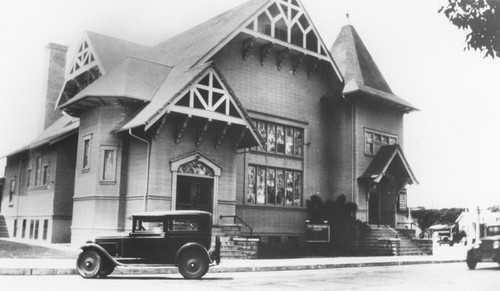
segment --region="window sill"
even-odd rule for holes
[[[99,181],[99,184],[102,185],[115,185],[116,183],[116,181]]]
[[[88,173],[90,170],[90,168],[84,168],[86,169],[82,169],[81,172],[84,173]]]
[[[280,153],[276,153],[264,151],[254,150],[249,151],[253,154],[257,154],[271,156],[282,158],[285,158],[298,160],[302,160],[305,158],[302,156],[296,156],[288,155]]]
[[[29,187],[28,190],[31,191],[44,190],[48,189],[48,185],[39,185],[41,186],[37,186]]]

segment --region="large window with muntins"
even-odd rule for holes
[[[378,151],[381,146],[397,144],[398,142],[398,137],[395,135],[393,135],[376,131],[365,129],[365,154],[370,155],[375,155]]]
[[[254,165],[250,165],[248,168],[248,188],[246,196],[246,204],[250,205],[254,204],[259,205],[272,205],[288,207],[302,207],[303,195],[302,172],[294,170],[279,168]]]
[[[288,156],[301,157],[303,156],[303,140],[304,130],[301,128],[294,127],[258,120],[255,121],[258,132],[263,140],[266,141],[263,149],[255,148],[255,149],[272,153],[283,154]]]

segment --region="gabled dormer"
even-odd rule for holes
[[[66,80],[64,84],[60,95],[56,103],[56,107],[58,107],[71,99],[78,93],[103,75],[104,69],[98,58],[87,33],[85,33],[81,41],[79,46],[66,74]]]

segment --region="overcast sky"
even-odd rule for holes
[[[350,13],[350,22],[355,27],[394,93],[410,102],[422,111],[405,116],[405,153],[420,184],[409,188],[409,206],[443,207],[487,205],[500,204],[500,191],[495,183],[500,173],[500,92],[498,88],[500,77],[500,59],[483,59],[483,53],[464,51],[465,32],[455,29],[437,9],[447,0],[346,0],[342,1],[301,0],[327,47],[331,47],[342,26],[348,23],[344,14]],[[40,1],[0,0],[0,150],[2,156],[31,141],[37,134],[45,51],[44,46],[50,42],[70,45],[70,56],[85,30],[89,30],[147,45],[153,45],[168,38],[245,1],[239,0],[182,0],[177,1],[157,0],[132,1],[128,0],[99,1],[49,0]]]

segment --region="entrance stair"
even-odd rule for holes
[[[382,225],[369,225],[370,230],[362,233],[358,241],[358,247],[361,255],[385,256],[390,255],[401,256],[412,255],[416,256],[432,254],[432,250],[427,247],[420,244],[415,241],[415,235],[414,231],[408,230],[398,230]]]
[[[212,246],[215,246],[215,237],[218,236],[220,237],[221,245],[221,259],[245,259],[254,258],[248,255],[248,246],[240,242],[245,239],[241,238],[241,225],[235,224],[227,224],[223,225],[213,226],[212,231]]]
[[[7,225],[4,216],[0,215],[0,238],[9,238],[9,235]]]

